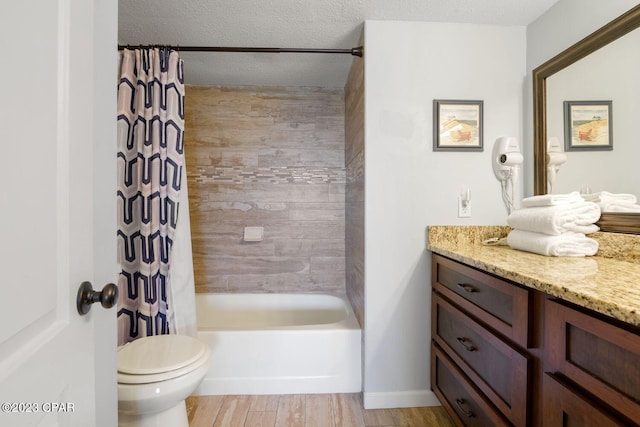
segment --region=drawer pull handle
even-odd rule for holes
[[[466,350],[470,352],[476,351],[476,347],[475,347],[471,344],[470,344],[469,340],[463,337],[457,337],[456,339],[465,349]]]
[[[458,408],[462,413],[464,415],[469,418],[471,418],[475,416],[475,414],[471,411],[467,410],[462,406],[466,403],[464,399],[460,398],[455,399],[455,403]]]
[[[476,288],[471,285],[463,283],[458,283],[457,286],[467,292],[470,293],[478,292],[478,290]]]

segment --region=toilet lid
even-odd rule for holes
[[[123,346],[118,349],[118,371],[125,374],[140,375],[148,375],[162,373],[180,369],[193,363],[203,356],[207,350],[205,344],[193,337],[180,335],[159,335],[138,339]]]

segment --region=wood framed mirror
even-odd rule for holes
[[[632,31],[640,27],[640,5],[638,5],[580,41],[533,70],[533,103],[534,137],[534,191],[535,195],[546,194],[547,190],[547,78],[555,74]],[[640,213],[603,213],[598,224],[603,231],[640,234]]]

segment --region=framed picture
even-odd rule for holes
[[[613,150],[612,129],[612,101],[564,101],[565,131],[565,151]]]
[[[433,113],[434,117],[433,130],[433,151],[483,151],[483,101],[451,100],[433,100]]]

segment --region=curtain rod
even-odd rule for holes
[[[349,49],[316,49],[294,48],[273,48],[257,47],[253,48],[247,47],[222,47],[200,46],[180,46],[158,45],[118,45],[118,50],[122,50],[126,48],[130,49],[134,49],[154,47],[164,47],[173,49],[178,51],[189,52],[233,52],[256,53],[319,53],[342,54],[350,54],[353,56],[363,57],[363,45]]]

